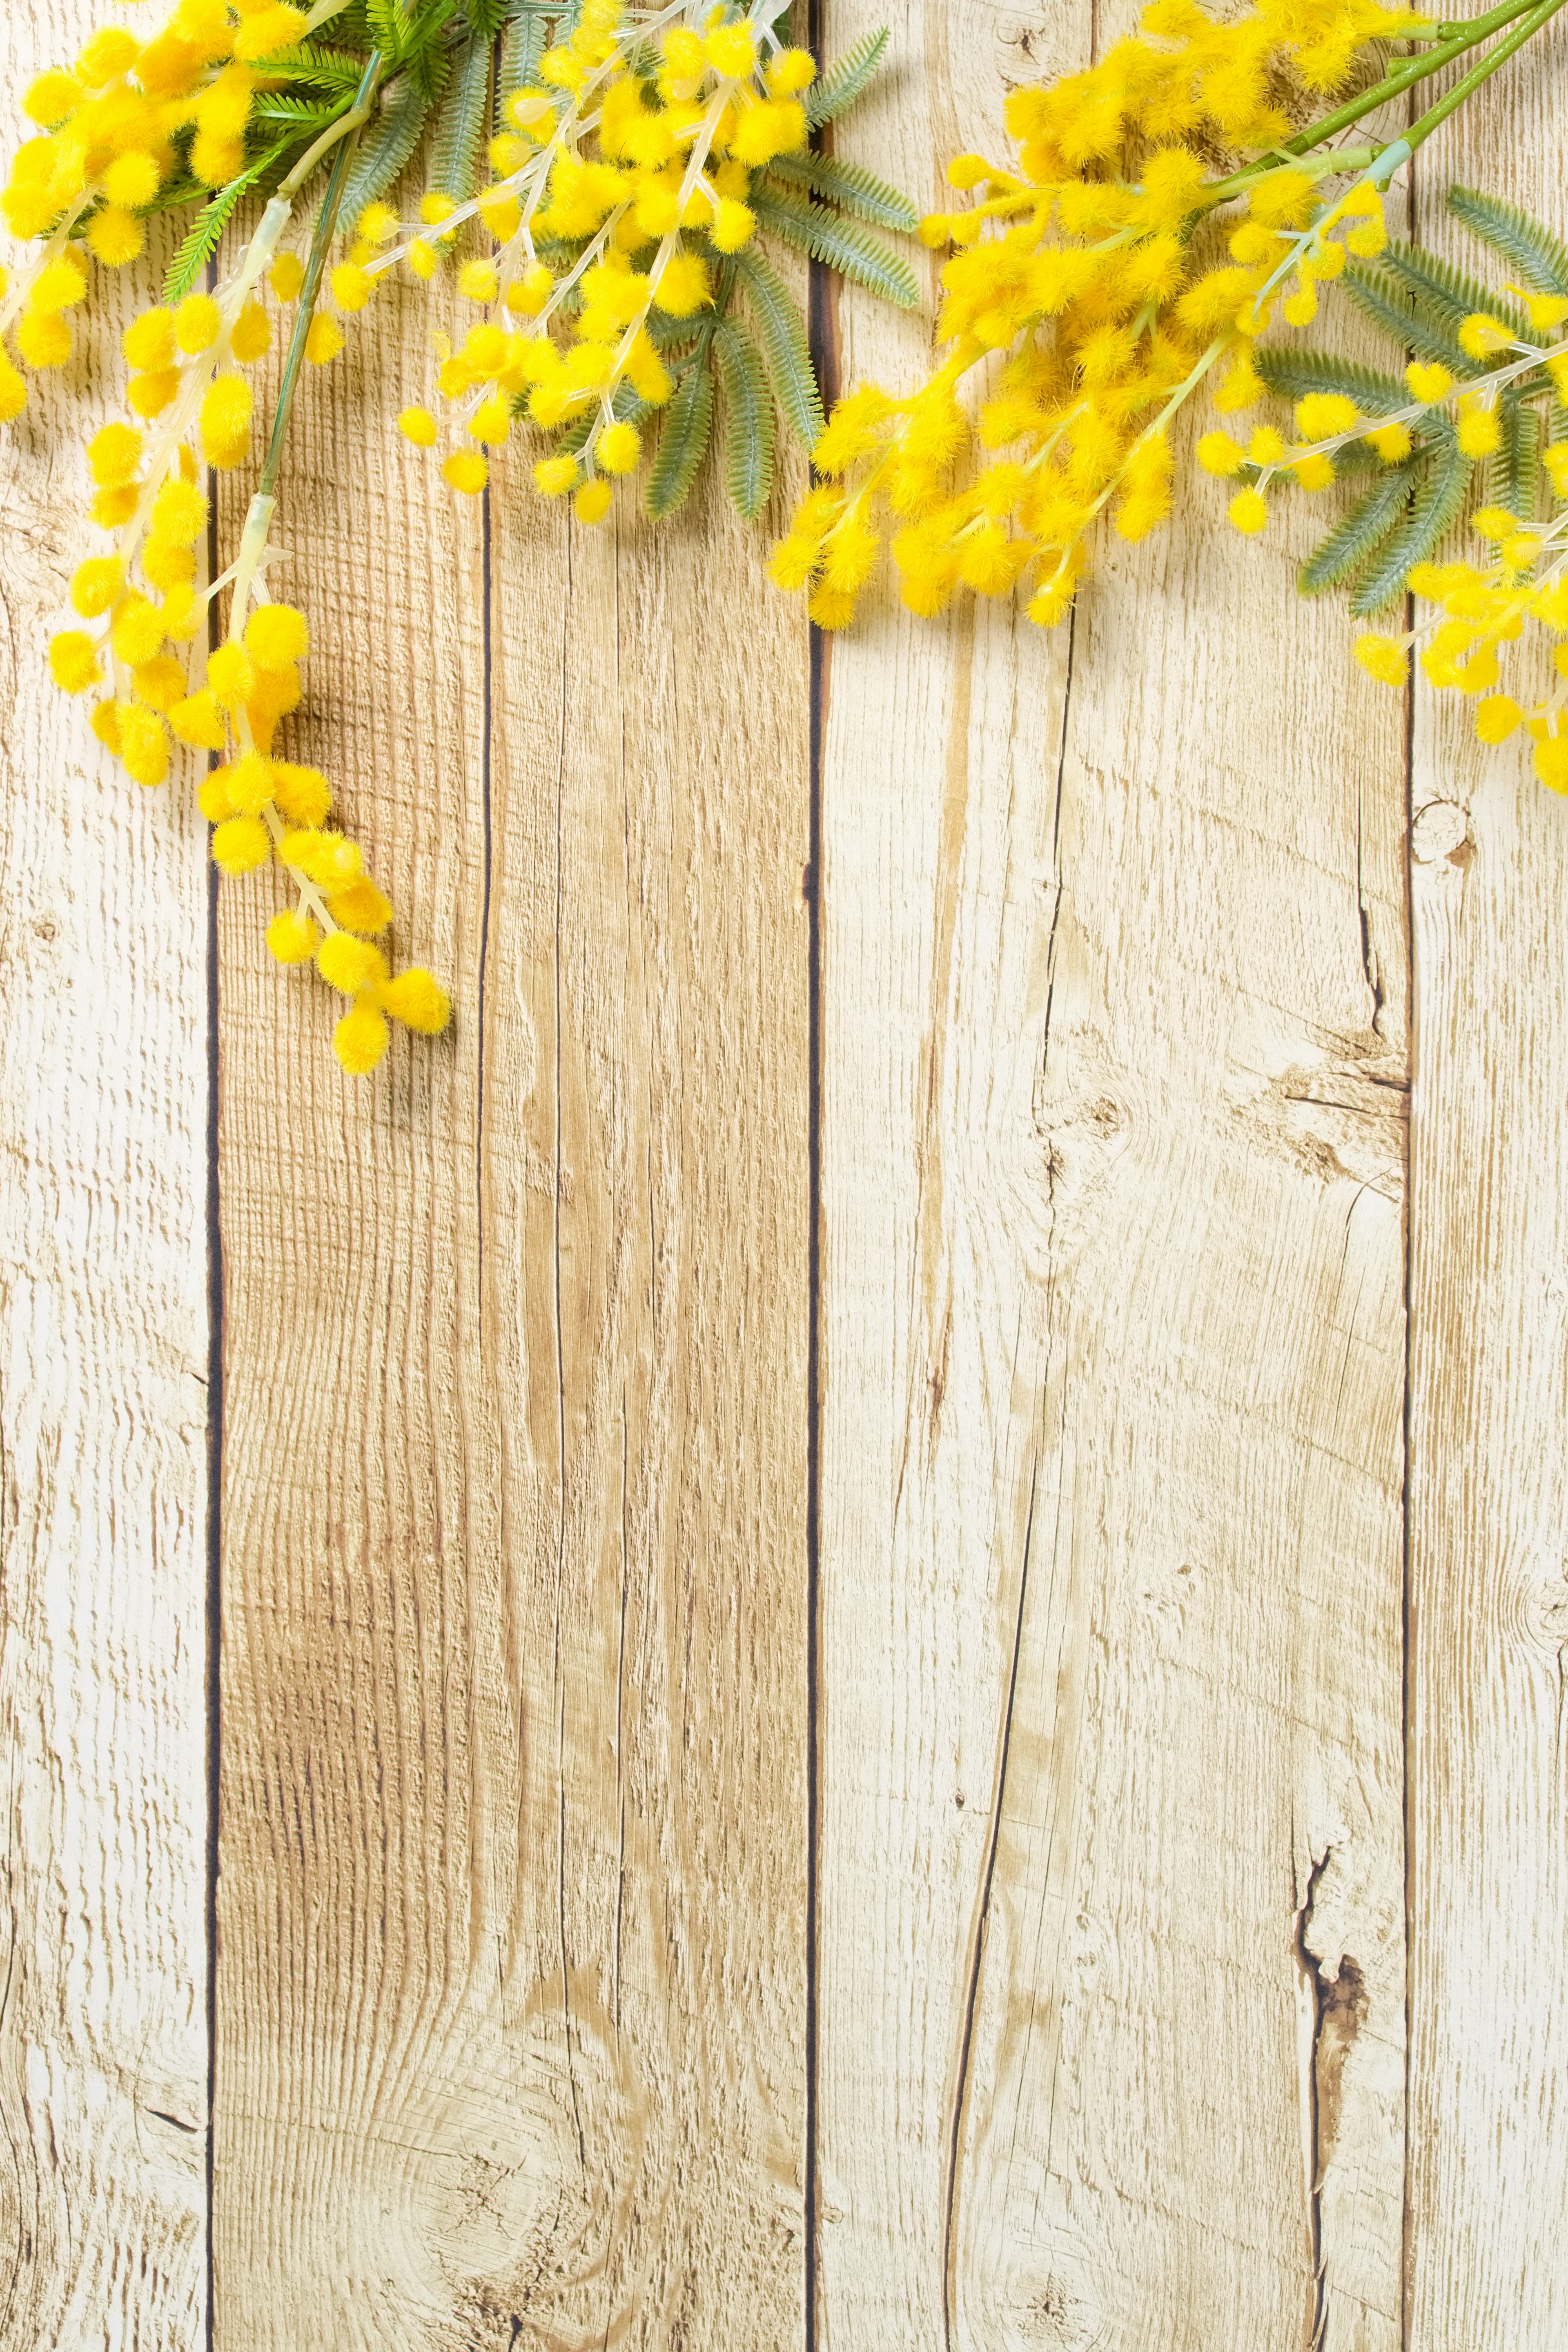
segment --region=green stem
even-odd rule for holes
[[[1509,0],[1508,13],[1500,18],[1497,11],[1466,24],[1438,48],[1401,64],[1368,90],[1285,142],[1279,152],[1300,156],[1352,125],[1378,108],[1442,69],[1484,40],[1501,25],[1516,20],[1521,11]],[[1511,40],[1490,54],[1498,63],[1543,22],[1554,6],[1542,11],[1537,0],[1531,0],[1526,26]],[[1489,72],[1494,67],[1483,60]]]
[[[314,231],[290,342],[279,391],[268,451],[257,493],[258,499],[270,498],[274,490],[305,344],[314,315],[327,255],[335,229],[344,183],[382,66],[381,51],[371,53],[353,105],[341,128],[343,132]]]
[[[1568,0],[1538,0],[1506,40],[1500,43],[1405,134],[1405,143],[1412,152],[1473,94],[1499,67],[1557,14]]]
[[[1503,0],[1503,4],[1475,18],[1443,20],[1428,30],[1406,33],[1399,37],[1414,42],[1448,43],[1461,34],[1479,38],[1513,21],[1533,4],[1533,0]]]

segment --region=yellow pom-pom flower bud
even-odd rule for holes
[[[249,385],[237,376],[221,376],[211,384],[203,397],[200,413],[201,437],[207,460],[215,468],[229,469],[242,463],[248,455],[253,399]]]
[[[116,487],[130,483],[137,472],[144,449],[144,436],[135,428],[118,422],[105,425],[94,436],[88,446],[89,462],[94,481],[104,487]]]
[[[705,58],[715,73],[726,79],[743,79],[753,74],[756,64],[756,46],[750,26],[743,24],[722,25],[708,34],[701,43]]]
[[[22,99],[23,112],[45,129],[52,130],[68,120],[80,103],[83,94],[81,87],[71,74],[61,68],[51,68],[37,76],[28,86]]]
[[[1330,487],[1336,478],[1332,458],[1325,452],[1316,452],[1296,460],[1291,469],[1299,485],[1310,493]]]
[[[192,357],[208,350],[216,339],[222,324],[221,313],[216,300],[205,292],[195,292],[186,297],[174,311],[174,339],[179,351]]]
[[[1248,488],[1237,493],[1229,503],[1228,515],[1232,525],[1245,535],[1255,535],[1265,528],[1268,518],[1267,504],[1261,493],[1255,488]]]
[[[230,334],[230,351],[237,362],[249,363],[264,355],[270,348],[272,334],[270,320],[261,304],[253,300],[247,303],[240,313]]]
[[[312,365],[322,366],[330,363],[344,348],[344,333],[335,320],[324,314],[318,314],[311,321],[307,332],[304,348],[305,357]]]
[[[69,325],[63,316],[55,312],[40,312],[30,310],[25,312],[16,327],[16,341],[19,353],[29,367],[39,370],[63,365],[71,356],[74,341]]]
[[[370,877],[363,875],[344,889],[333,892],[328,899],[329,909],[334,921],[345,931],[368,936],[387,929],[393,919],[393,909],[390,902]]]
[[[1355,657],[1364,671],[1377,681],[1402,688],[1408,680],[1409,666],[1407,649],[1402,642],[1374,632],[1364,632],[1355,640],[1353,649]]]
[[[330,985],[347,994],[356,994],[384,982],[389,975],[386,961],[381,950],[370,942],[342,931],[334,931],[322,940],[316,958],[318,970]]]
[[[438,436],[437,422],[428,409],[412,404],[402,411],[398,418],[399,428],[407,439],[419,447],[433,446]]]
[[[162,719],[155,712],[127,703],[117,706],[119,718],[118,755],[132,780],[149,790],[164,782],[169,768],[169,740]]]
[[[366,1075],[375,1068],[386,1053],[390,1034],[385,1018],[375,1003],[367,998],[346,1013],[334,1026],[333,1048],[340,1064],[350,1075]]]
[[[559,455],[538,462],[532,469],[535,487],[547,498],[563,496],[574,489],[581,476],[576,457],[565,455]]]
[[[229,709],[237,709],[247,701],[254,687],[255,675],[253,664],[242,645],[230,640],[214,649],[208,659],[207,669],[208,685],[219,702]]]
[[[1257,466],[1276,465],[1285,457],[1285,444],[1280,434],[1274,427],[1263,426],[1255,430],[1248,442],[1247,454],[1249,461]]]
[[[244,633],[244,644],[254,663],[265,668],[275,668],[303,659],[309,651],[310,638],[309,626],[303,614],[281,602],[258,605],[249,615]]]
[[[1500,745],[1519,727],[1524,715],[1518,703],[1506,695],[1495,694],[1487,697],[1479,704],[1476,713],[1476,732],[1480,740],[1491,746]]]
[[[1486,313],[1469,314],[1462,322],[1458,332],[1458,341],[1468,356],[1479,360],[1509,349],[1513,340],[1507,327],[1500,321]]]
[[[179,390],[180,377],[177,369],[172,368],[153,371],[132,378],[127,386],[127,402],[134,414],[149,419],[161,414],[174,399]]]
[[[764,76],[770,92],[776,96],[795,96],[806,89],[816,79],[816,70],[815,61],[808,51],[797,47],[780,52],[769,64]]]
[[[292,827],[310,829],[319,826],[329,812],[332,796],[328,780],[319,769],[279,760],[273,762],[273,795],[276,804]]]
[[[458,289],[462,298],[482,304],[489,304],[495,301],[499,289],[498,272],[493,262],[484,258],[475,258],[462,265],[458,273]]]
[[[1246,461],[1246,453],[1231,436],[1222,431],[1215,431],[1203,436],[1198,442],[1196,453],[1200,467],[1211,475],[1227,477],[1236,475]]]
[[[673,255],[659,277],[653,299],[657,308],[673,317],[689,317],[711,301],[710,284],[708,268],[699,255],[681,251]]]
[[[470,422],[469,430],[476,440],[489,446],[499,446],[506,441],[511,429],[512,418],[510,399],[499,392],[486,398],[476,411]]]
[[[319,929],[310,918],[299,909],[284,909],[275,916],[267,927],[266,942],[270,952],[279,962],[287,966],[300,965],[309,961],[314,953],[321,938]]]
[[[297,299],[302,286],[305,273],[303,261],[293,252],[281,252],[277,257],[269,273],[269,281],[276,299],[281,303],[289,303]]]
[[[70,600],[75,611],[84,618],[96,618],[106,613],[121,595],[124,588],[124,568],[120,557],[88,558],[78,567],[71,583]]]
[[[123,354],[132,369],[153,372],[167,369],[173,362],[175,350],[174,312],[164,308],[154,308],[135,319],[124,331],[121,339]]]
[[[208,501],[195,484],[179,477],[163,481],[154,499],[152,512],[152,530],[161,538],[181,549],[193,547],[207,525]]]
[[[103,180],[104,195],[110,205],[133,212],[150,205],[157,194],[161,181],[159,163],[153,153],[132,149],[115,158],[107,167]]]
[[[259,816],[273,797],[273,763],[258,751],[251,751],[243,754],[229,766],[226,778],[226,791],[230,807],[237,815]]]
[[[124,597],[116,608],[110,636],[115,654],[130,667],[136,667],[151,660],[159,653],[164,641],[165,630],[161,609],[145,597],[134,593]]]
[[[488,463],[477,451],[459,450],[452,452],[444,461],[441,469],[443,478],[451,487],[466,495],[477,495],[484,490],[488,480]]]
[[[131,212],[112,206],[103,206],[91,217],[86,229],[86,242],[96,258],[108,268],[122,268],[138,257],[145,246],[145,231],[142,221]]]
[[[1495,410],[1479,406],[1467,409],[1459,417],[1458,425],[1458,439],[1460,449],[1468,457],[1477,457],[1491,455],[1500,445],[1501,435],[1500,421]]]
[[[1405,377],[1413,398],[1426,405],[1434,405],[1443,401],[1453,389],[1454,379],[1450,372],[1439,363],[1414,362],[1405,367]]]
[[[363,265],[347,260],[334,268],[330,278],[332,298],[340,309],[347,312],[357,312],[365,307],[374,288],[375,281]]]
[[[51,674],[57,686],[68,694],[79,694],[100,682],[102,674],[94,642],[84,631],[64,631],[51,638],[48,653]]]
[[[1358,415],[1357,404],[1347,396],[1325,393],[1312,393],[1297,402],[1294,413],[1296,432],[1301,441],[1316,442],[1346,433],[1355,425]]]
[[[574,494],[573,509],[576,520],[587,526],[594,526],[602,521],[610,510],[613,494],[611,485],[600,477],[582,484]]]
[[[235,878],[267,864],[272,846],[267,827],[258,815],[237,814],[223,820],[214,830],[211,846],[214,862],[226,877]]]
[[[450,1002],[446,992],[429,971],[418,967],[408,967],[383,988],[380,1001],[387,1013],[406,1026],[428,1034],[437,1034],[445,1028],[450,1016]]]
[[[135,698],[166,717],[184,698],[186,684],[185,664],[171,656],[159,656],[133,671]]]
[[[26,408],[27,396],[25,379],[12,362],[7,353],[0,346],[0,422],[11,422]]]
[[[739,252],[749,243],[754,233],[756,225],[755,215],[746,204],[725,198],[720,203],[710,233],[711,240],[718,250],[729,254]]]
[[[617,421],[604,428],[595,443],[595,455],[601,468],[613,475],[624,475],[635,469],[641,457],[641,440],[637,429],[630,422]]]
[[[196,748],[216,751],[224,749],[226,739],[226,726],[216,698],[209,689],[203,689],[176,702],[168,713],[170,728],[178,740]]]
[[[1535,745],[1532,762],[1539,779],[1547,788],[1559,794],[1568,793],[1568,736],[1556,735],[1548,737]]]

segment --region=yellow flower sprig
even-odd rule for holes
[[[269,542],[278,464],[298,368],[321,321],[311,315],[345,170],[379,61],[372,58],[359,98],[331,137],[341,145],[307,267],[279,251],[298,189],[289,180],[268,205],[237,268],[216,289],[142,314],[126,331],[130,407],[141,422],[106,425],[89,446],[96,523],[119,532],[113,554],[85,559],[71,581],[76,614],[97,628],[62,630],[49,646],[55,681],[71,694],[110,686],[91,714],[94,731],[138,782],[151,789],[167,781],[174,743],[221,758],[197,790],[219,872],[235,880],[277,861],[289,877],[296,900],[268,923],[268,948],[284,966],[313,961],[323,979],[352,1001],[334,1028],[334,1049],[344,1069],[363,1075],[380,1064],[389,1042],[388,1018],[432,1034],[449,1019],[447,993],[426,970],[412,966],[395,975],[379,940],[394,920],[392,906],[366,869],[359,846],[327,824],[333,793],[322,772],[275,756],[277,728],[302,701],[300,670],[310,641],[304,614],[258,593],[278,554]],[[195,586],[197,555],[211,519],[201,470],[233,470],[250,455],[253,398],[239,369],[270,348],[271,326],[256,291],[270,270],[279,299],[300,301],[261,484],[250,505],[235,562],[205,591]],[[172,647],[195,645],[210,604],[226,586],[231,591],[226,637],[209,655],[201,684]],[[291,177],[303,181],[314,154]]]
[[[626,12],[616,0],[588,0],[572,33],[545,54],[542,81],[513,93],[506,108],[510,127],[490,144],[497,180],[463,203],[436,192],[425,197],[418,224],[404,224],[388,205],[373,205],[360,219],[355,248],[331,277],[339,308],[356,311],[399,263],[427,280],[470,221],[487,232],[491,248],[459,264],[458,290],[485,314],[443,358],[438,384],[466,440],[446,457],[442,472],[455,488],[476,495],[489,480],[487,452],[505,444],[520,416],[546,431],[565,428],[569,442],[534,466],[535,486],[550,497],[574,492],[577,519],[593,524],[608,511],[614,481],[637,470],[643,453],[639,418],[669,405],[678,383],[659,348],[660,333],[714,305],[714,261],[743,252],[758,227],[748,196],[759,168],[805,148],[808,126],[800,95],[816,77],[813,59],[773,31],[777,5],[732,18],[710,9],[700,30],[688,0],[647,12]],[[434,446],[441,431],[429,407],[414,405],[400,419],[407,436]]]
[[[1088,72],[1009,96],[1005,124],[1018,149],[1016,170],[965,154],[949,165],[949,183],[976,200],[921,225],[927,243],[951,246],[937,332],[950,349],[926,385],[904,399],[866,385],[839,404],[814,456],[818,477],[772,557],[779,586],[805,592],[818,626],[845,627],[889,536],[902,600],[919,614],[938,612],[960,588],[997,595],[1026,583],[1030,617],[1048,625],[1065,616],[1088,559],[1089,533],[1106,509],[1122,539],[1141,540],[1169,513],[1174,464],[1167,430],[1177,411],[1224,359],[1231,364],[1215,396],[1222,413],[1247,408],[1264,394],[1253,351],[1276,317],[1304,326],[1317,316],[1320,289],[1384,250],[1384,192],[1416,144],[1563,2],[1511,0],[1468,26],[1444,26],[1364,0],[1263,0],[1219,23],[1189,0],[1152,0],[1137,30]],[[1376,149],[1340,143],[1354,122],[1497,35],[1479,63],[1402,138]],[[1329,95],[1342,86],[1372,42],[1429,37],[1431,45],[1302,130],[1282,110],[1278,93],[1291,84]],[[1235,520],[1256,528],[1267,509],[1256,484],[1237,497]],[[1200,232],[1225,215],[1228,252],[1216,253]],[[1296,453],[1309,478],[1331,478],[1331,462]],[[1241,161],[1217,176],[1211,159],[1226,150]]]

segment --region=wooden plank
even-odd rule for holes
[[[807,660],[801,616],[764,586],[756,545],[708,504],[654,541],[635,520],[588,536],[532,498],[522,448],[501,466],[488,506],[458,509],[381,423],[424,389],[429,308],[412,294],[368,314],[353,372],[315,385],[295,431],[280,526],[320,635],[308,741],[339,775],[413,936],[454,981],[452,1040],[414,1046],[366,1091],[343,1086],[326,1051],[327,1007],[261,969],[248,894],[225,918],[223,1153],[226,1391],[218,2347],[725,2345],[798,2344],[804,2286],[805,1575]]]
[[[141,792],[110,761],[47,677],[46,646],[89,539],[84,437],[114,405],[119,333],[149,279],[98,279],[77,358],[0,436],[6,627],[0,640],[0,780],[7,816],[0,839],[5,1048],[0,1067],[0,1736],[6,1755],[0,1945],[0,2339],[16,2347],[112,2342],[191,2352],[205,2340],[206,2290],[207,1980],[205,1706],[207,1277],[205,1236],[207,1010],[205,833],[186,794]],[[50,0],[0,17],[0,80],[18,91],[43,65],[74,57],[98,14],[82,0]]]
[[[1568,2198],[1568,2025],[1556,1987],[1568,1926],[1568,1585],[1563,1538],[1568,1487],[1556,1435],[1564,1405],[1564,1321],[1562,1097],[1568,1046],[1558,932],[1568,874],[1568,810],[1534,782],[1525,749],[1484,750],[1472,739],[1470,709],[1419,683],[1415,695],[1411,829],[1417,1052],[1412,1139],[1410,1547],[1412,1671],[1412,2030],[1409,2343],[1413,2352],[1456,2352],[1481,2343],[1546,2352],[1568,2334],[1568,2255],[1558,2219]],[[1490,273],[1498,264],[1447,220],[1441,198],[1453,178],[1508,197],[1562,231],[1561,119],[1568,45],[1558,25],[1487,86],[1423,158],[1422,240]],[[1525,677],[1546,674],[1546,650],[1527,638],[1511,655]]]
[[[883,609],[833,648],[824,781],[820,2058],[822,2340],[837,2352],[875,2345],[1307,2345],[1391,2350],[1399,2341],[1404,1990],[1401,1682],[1404,1122],[1406,1034],[1403,746],[1398,719],[1352,676],[1342,613],[1299,604],[1292,572],[1312,519],[1300,510],[1258,550],[1227,534],[1215,486],[1196,484],[1179,525],[1144,550],[1117,549],[1081,599],[1073,637],[1043,638],[994,607],[932,629]],[[853,153],[931,198],[931,157],[993,140],[1016,20],[977,5],[893,14],[900,80],[854,119]],[[910,381],[919,341],[849,295],[840,309],[845,380]],[[1031,42],[1031,74],[1082,62],[1089,13]],[[886,11],[845,4],[828,11],[835,49]]]

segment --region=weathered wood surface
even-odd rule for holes
[[[292,430],[292,487],[279,522],[317,632],[318,704],[300,740],[347,785],[345,806],[415,939],[452,978],[458,1015],[449,1042],[407,1045],[367,1098],[342,1088],[320,988],[281,989],[261,950],[257,894],[235,892],[221,934],[220,1181],[226,1379],[216,2270],[218,2347],[481,2346],[583,2345],[783,2346],[799,2337],[804,2291],[806,1624],[805,1488],[808,712],[804,623],[761,579],[752,546],[710,501],[656,545],[635,520],[587,535],[507,483],[482,505],[456,501],[388,423],[426,384],[428,301],[413,288],[369,313],[342,373],[312,383]]]
[[[1463,710],[1421,688],[1415,704],[1411,887],[1416,986],[1416,1085],[1413,1102],[1409,1521],[1411,1705],[1410,2352],[1462,2352],[1489,2343],[1543,2352],[1568,2338],[1568,2020],[1558,1982],[1568,1928],[1568,1486],[1562,1440],[1568,1343],[1563,1118],[1568,1031],[1558,919],[1568,887],[1568,809],[1532,782],[1523,751],[1483,751]],[[1441,195],[1453,179],[1494,190],[1563,227],[1562,125],[1568,46],[1559,23],[1528,72],[1497,77],[1443,139],[1423,175],[1421,236],[1472,268],[1484,257],[1445,215]]]
[[[82,548],[83,426],[100,423],[111,399],[129,294],[111,291],[82,335],[82,358],[0,436],[0,2345],[197,2347],[205,2326],[207,2035],[207,875],[205,828],[192,809],[128,784],[47,678],[44,650]],[[79,0],[0,14],[0,83],[16,91],[42,64],[76,51],[99,12]]]
[[[1043,635],[998,604],[919,625],[884,601],[819,661],[814,872],[809,646],[716,499],[658,538],[634,520],[587,534],[502,478],[483,505],[454,505],[390,422],[426,384],[427,300],[406,289],[301,395],[279,529],[317,640],[295,746],[327,765],[401,912],[400,940],[451,976],[457,1024],[356,1089],[330,1060],[326,994],[264,960],[265,888],[226,890],[210,941],[203,831],[185,800],[126,785],[44,681],[41,645],[73,562],[94,362],[6,436],[5,1045],[1,1077],[6,1879],[0,2023],[0,2347],[203,2344],[225,2352],[608,2346],[992,2352],[1164,2345],[1202,2352],[1548,2352],[1568,2323],[1557,1953],[1564,1935],[1562,1254],[1555,1213],[1559,809],[1416,697],[1413,767],[1401,709],[1349,667],[1343,610],[1293,596],[1305,514],[1242,547],[1208,484],[1166,537],[1110,554],[1068,630]],[[824,0],[829,51],[890,16],[896,71],[839,132],[839,148],[933,198],[935,155],[994,139],[1007,82],[1082,64],[1121,16]],[[1456,169],[1551,209],[1562,58],[1511,74],[1420,178],[1423,233]],[[830,320],[842,373],[910,380],[929,331],[845,291]],[[35,0],[0,31],[6,64],[70,52],[96,11]],[[209,1510],[222,1675],[206,1706]],[[208,1724],[222,1767],[214,1881],[206,1848]]]
[[[1243,545],[1204,491],[1148,550],[1116,550],[1055,638],[995,608],[934,630],[888,610],[834,649],[824,783],[821,2213],[823,2341],[844,2346],[1215,2345],[1398,2346],[1405,2003],[1401,1715],[1405,754],[1399,710],[1348,675],[1343,614],[1296,601],[1290,544]],[[1020,28],[1005,10],[897,11],[898,80],[855,120],[855,153],[936,199],[931,158],[992,136]],[[910,374],[918,340],[848,293],[838,311],[846,377]],[[1030,45],[1033,71],[1071,69],[1090,53],[1088,8]],[[884,12],[836,7],[832,47]]]

